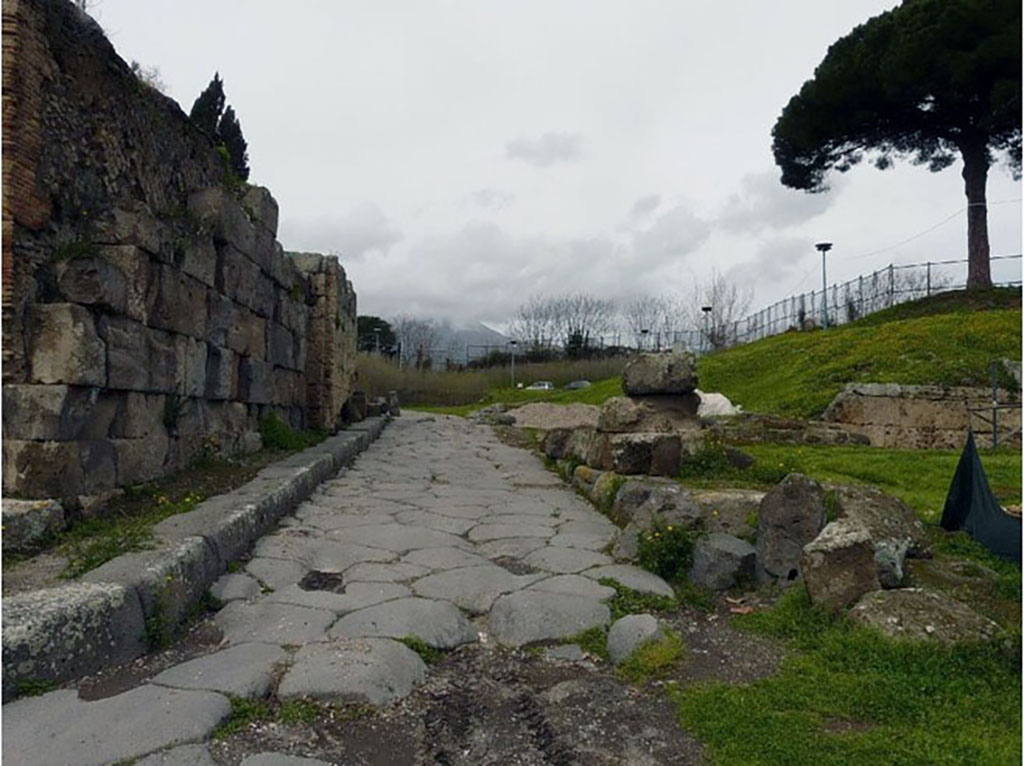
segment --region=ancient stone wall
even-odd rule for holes
[[[866,436],[875,447],[962,449],[969,427],[975,428],[978,446],[992,446],[991,427],[976,416],[971,417],[968,407],[991,407],[991,388],[946,388],[934,386],[904,386],[893,384],[849,384],[833,401],[823,415],[823,420],[841,425],[848,431]],[[1000,410],[998,417],[1001,446],[1021,446],[1021,409]],[[1020,402],[1019,392],[1001,390],[998,397],[1001,402]]]
[[[295,427],[335,428],[350,390],[355,355],[355,294],[336,258],[307,254],[291,258],[276,241],[278,206],[267,190],[231,180],[217,151],[174,102],[137,80],[91,19],[65,0],[5,0],[3,7],[4,134],[3,139],[3,490],[11,496],[77,498],[144,481],[184,467],[199,450],[227,453],[259,447],[258,421],[272,411]]]

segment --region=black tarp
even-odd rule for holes
[[[940,524],[947,531],[965,530],[973,538],[997,555],[1021,563],[1022,519],[1005,513],[992,493],[980,461],[972,432],[970,432],[955,472],[946,500]]]

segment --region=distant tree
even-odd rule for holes
[[[198,96],[193,105],[189,116],[193,123],[211,138],[215,143],[219,143],[218,136],[218,127],[225,103],[225,96],[223,88],[223,83],[219,76],[216,72],[208,87]]]
[[[250,171],[248,164],[247,149],[247,143],[243,137],[240,125],[231,106],[228,106],[221,117],[218,126],[217,133],[220,144],[227,149],[231,169],[235,176],[243,181],[248,179]]]
[[[366,352],[373,352],[379,349],[386,353],[397,346],[397,340],[396,335],[390,324],[385,320],[375,316],[363,315],[357,317],[357,342],[358,350]]]
[[[390,325],[393,329],[398,340],[401,364],[411,364],[418,369],[429,369],[432,364],[432,352],[437,342],[438,335],[436,323],[432,320],[415,318],[407,315],[400,315],[390,320]]]
[[[998,152],[1005,155],[1015,178],[1021,176],[1021,0],[907,0],[900,6],[873,18],[833,44],[811,78],[787,104],[773,129],[773,151],[785,186],[813,191],[824,190],[824,176],[833,169],[843,173],[862,159],[865,152],[877,152],[874,163],[880,170],[890,166],[894,158],[907,157],[935,172],[950,166],[959,154],[964,164],[962,172],[968,204],[968,288],[991,285],[985,192],[988,170]]]
[[[158,67],[146,67],[136,60],[132,60],[130,63],[131,72],[143,83],[149,87],[161,93],[166,93],[166,85],[163,81]]]
[[[700,333],[710,348],[718,349],[726,347],[735,340],[735,323],[745,316],[750,307],[753,296],[752,289],[742,289],[735,283],[728,280],[718,270],[713,270],[710,278],[704,281],[697,280],[693,284],[690,302],[684,307],[689,325]],[[702,311],[703,307],[711,307],[709,312]]]

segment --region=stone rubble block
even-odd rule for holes
[[[631,614],[623,617],[613,623],[607,634],[606,645],[609,656],[613,664],[620,665],[630,657],[633,653],[646,644],[657,641],[665,635],[656,618],[649,614]]]
[[[756,539],[757,559],[757,576],[759,583],[776,582],[786,585],[793,583],[800,576],[800,564],[804,546],[817,537],[825,525],[825,504],[824,491],[818,482],[800,474],[790,474],[768,492],[761,501],[758,514],[758,526]]]
[[[751,544],[734,536],[720,533],[712,533],[697,540],[694,546],[692,567],[688,575],[689,580],[699,586],[717,591],[726,590],[740,583],[754,580],[755,572],[756,550]]]
[[[10,498],[2,498],[2,549],[4,553],[11,553],[30,549],[35,544],[63,529],[65,518],[63,506],[57,500],[21,500]]]
[[[836,613],[849,606],[867,592],[878,590],[880,586],[871,538],[868,530],[853,519],[846,518],[830,522],[815,539],[804,547],[801,565],[802,575],[812,603],[829,612]]]
[[[53,441],[32,441],[4,438],[2,444],[3,487],[7,492],[16,487],[21,494],[40,497],[51,497],[57,495],[73,496],[85,492],[89,487],[81,464],[81,449],[78,442]]]
[[[417,654],[399,642],[380,638],[347,638],[320,645],[302,647],[296,655],[294,663],[282,679],[278,691],[280,699],[310,698],[325,702],[350,702],[383,706],[406,696],[426,678],[426,666]]]
[[[3,604],[2,644],[3,648],[3,700],[8,701],[20,680],[47,680],[61,682],[133,659],[146,651],[144,617],[141,605],[134,591],[115,584],[70,583],[66,585],[5,597]]]
[[[237,645],[171,667],[151,679],[149,683],[175,688],[212,691],[246,699],[261,699],[270,692],[275,667],[286,659],[287,655],[283,649],[275,645],[250,643]]]
[[[623,391],[627,396],[648,395],[680,395],[692,393],[697,386],[694,356],[688,352],[675,352],[668,354],[645,354],[632,358],[623,371]]]
[[[94,701],[81,701],[76,690],[61,690],[35,697],[23,699],[4,706],[3,759],[5,763],[72,764],[76,766],[105,766],[112,763],[125,763],[159,749],[208,738],[217,725],[230,714],[231,705],[225,696],[211,692],[173,689],[151,685],[145,685],[111,697]]]
[[[843,486],[836,489],[836,511],[838,518],[848,517],[856,521],[867,529],[874,544],[886,541],[906,547],[906,555],[913,557],[926,557],[931,555],[929,538],[923,523],[914,511],[901,500],[874,487]]]
[[[1001,630],[997,624],[963,604],[935,591],[919,588],[870,591],[861,598],[848,613],[852,621],[874,628],[891,637],[943,643],[953,643],[959,641],[985,641],[997,636]]]
[[[540,641],[565,639],[591,628],[608,625],[611,617],[610,609],[599,600],[573,595],[535,590],[524,590],[499,598],[492,607],[489,620],[490,633],[500,644],[516,647]]]
[[[382,637],[399,639],[414,636],[438,649],[450,649],[463,644],[475,642],[478,638],[476,629],[452,603],[422,598],[406,598],[390,601],[354,612],[343,617],[330,629],[331,639],[344,638]]]

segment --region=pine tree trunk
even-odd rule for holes
[[[991,287],[990,252],[987,225],[986,184],[990,158],[987,146],[982,144],[960,148],[964,164],[962,173],[965,183],[965,190],[968,201],[968,267],[967,288],[971,289]]]

